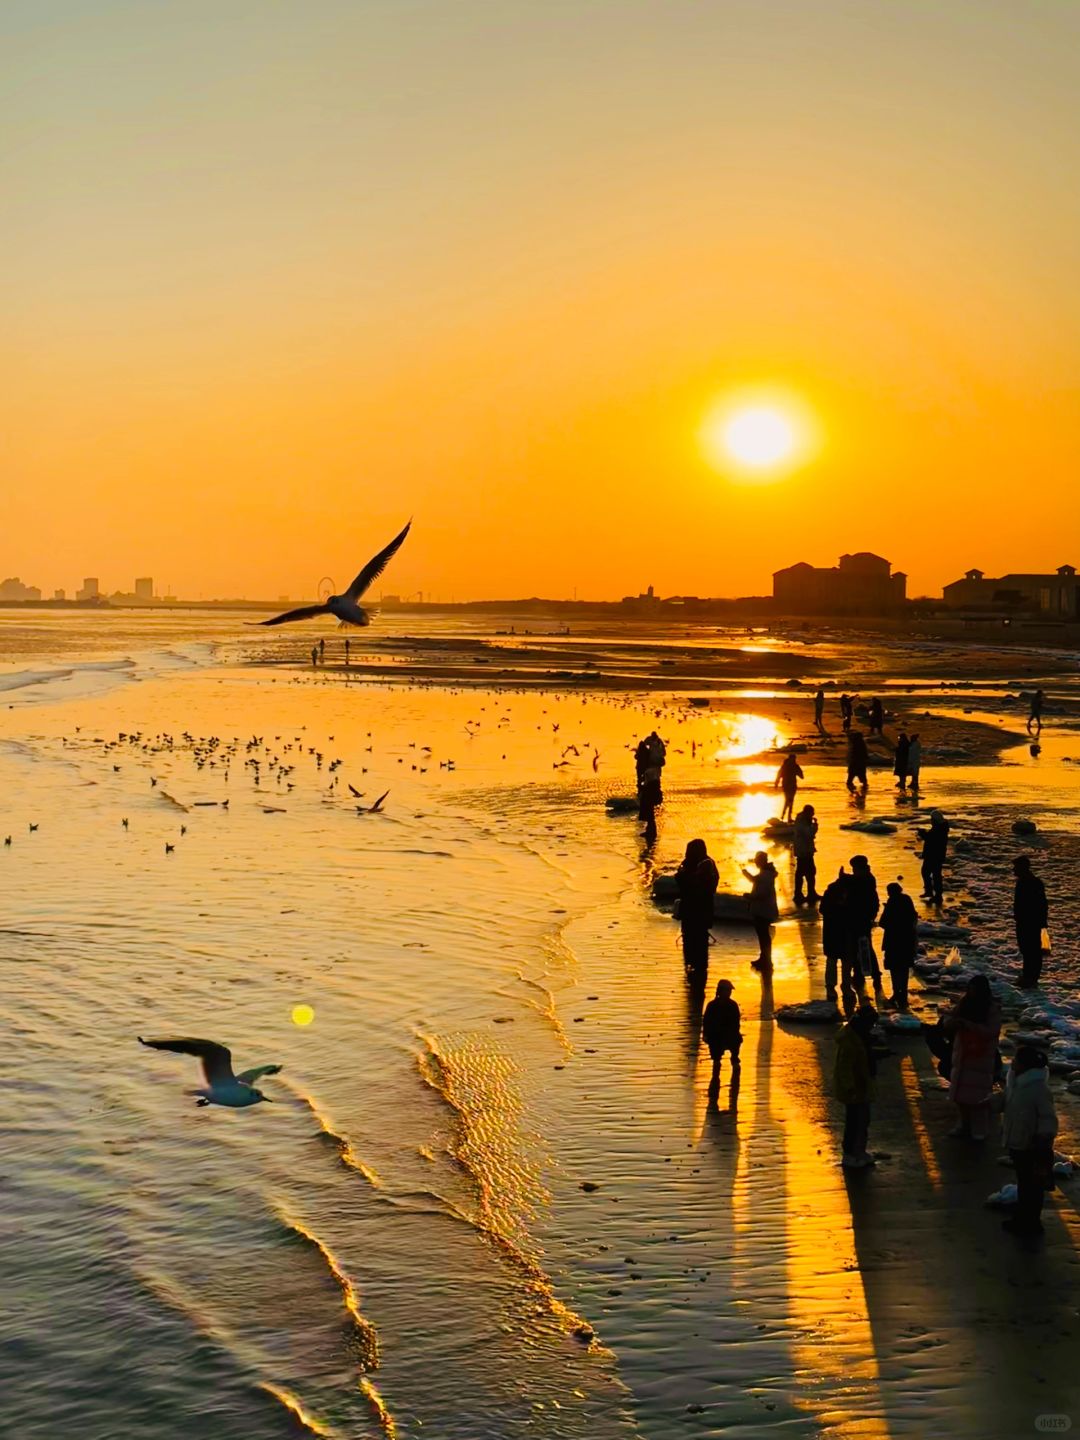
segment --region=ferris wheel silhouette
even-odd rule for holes
[[[317,592],[319,600],[324,603],[330,596],[335,593],[335,585],[333,577],[325,576],[320,579]]]

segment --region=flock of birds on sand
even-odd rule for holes
[[[113,741],[97,741],[108,752],[139,750],[143,754],[190,752],[197,770],[220,770],[223,783],[228,783],[231,766],[241,759],[257,790],[270,779],[287,793],[293,791],[296,760],[306,752],[321,772],[326,756],[299,735],[288,741],[273,737],[280,750],[269,751],[263,736],[252,735],[245,743],[235,736],[230,743],[218,736],[198,737],[185,730],[178,743],[171,734],[146,735],[121,731]],[[191,1091],[199,1106],[216,1105],[243,1109],[272,1099],[258,1087],[257,1080],[281,1072],[281,1064],[270,1063],[234,1074],[230,1049],[214,1040],[194,1037],[138,1039],[140,1044],[152,1049],[193,1056],[201,1062],[205,1084]],[[371,585],[381,575],[410,532],[411,521],[363,567],[347,590],[318,604],[293,609],[259,623],[265,626],[276,626],[326,615],[336,618],[342,626],[368,626],[372,613],[358,603]],[[388,788],[370,804],[356,804],[357,815],[380,814],[390,793]],[[578,745],[568,744],[552,768],[565,768],[582,755]],[[326,766],[330,793],[338,789],[341,760],[335,757]],[[432,747],[411,745],[421,757],[411,768],[425,774]],[[216,806],[228,811],[230,800],[195,800],[193,806]],[[591,764],[594,773],[599,769],[600,751],[585,744],[585,751],[592,749]],[[353,800],[366,800],[366,794],[349,783],[347,788]],[[464,730],[471,739],[479,722],[469,721]],[[187,809],[161,788],[163,798],[182,809]],[[165,855],[175,852],[177,842],[166,840]],[[281,813],[281,806],[263,805],[265,813]],[[455,769],[453,760],[440,760],[440,768]],[[150,788],[159,789],[158,776],[150,776]],[[553,735],[559,734],[560,722],[550,722]],[[120,821],[126,832],[131,823],[126,815]],[[179,825],[180,837],[187,835],[187,824]],[[120,773],[123,765],[113,762],[113,773]],[[10,848],[13,837],[7,836],[3,843]],[[39,826],[30,822],[31,835]]]
[[[230,1049],[215,1041],[198,1038],[138,1039],[140,1044],[153,1049],[195,1056],[201,1063],[206,1084],[187,1093],[197,1096],[197,1104],[244,1108],[272,1099],[255,1084],[261,1077],[280,1073],[281,1064],[266,1064],[234,1074]],[[406,539],[412,521],[385,547],[366,564],[343,594],[330,596],[324,603],[295,609],[259,623],[274,626],[331,614],[342,625],[369,626],[372,614],[358,603]],[[265,749],[263,737],[253,736],[244,745],[244,768],[251,770],[255,788],[259,788],[264,777],[274,776],[276,784],[292,792],[295,763],[285,763],[281,755],[305,748],[300,737],[282,745],[282,754],[259,755]],[[230,767],[240,754],[238,737],[228,744],[215,735],[202,740],[185,731],[180,744],[192,753],[197,770],[222,768],[224,782],[228,784]],[[138,733],[119,733],[115,741],[102,742],[106,751],[135,747],[146,753],[177,750],[173,736],[160,734],[151,740]],[[358,814],[381,814],[390,792],[388,788],[370,804],[355,806]],[[333,759],[327,767],[331,791],[336,790],[341,759]],[[325,756],[313,746],[306,746],[307,754],[315,758],[316,768],[322,770]],[[229,798],[219,801],[194,801],[195,806],[216,806],[228,810]],[[350,795],[357,800],[365,799],[365,794],[349,784]],[[175,853],[175,842],[165,841],[165,855]],[[263,806],[265,813],[280,813],[281,806]],[[150,776],[150,788],[158,789],[158,777]],[[129,817],[121,818],[121,827],[129,831]],[[28,824],[31,835],[38,830],[38,823]],[[178,829],[182,838],[188,831],[183,823]],[[5,848],[13,845],[10,834],[4,841]],[[113,763],[113,771],[118,774],[123,766]],[[161,791],[174,804],[180,803]]]

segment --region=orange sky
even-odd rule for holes
[[[1080,564],[1080,289],[1080,5],[1019,0],[545,0],[187,0],[182,7],[66,0],[14,0],[0,12],[0,131],[6,139],[0,230],[5,323],[0,333],[0,570],[50,590],[95,573],[110,590],[149,573],[181,595],[309,595],[324,574],[341,584],[413,514],[416,524],[384,587],[457,598],[529,595],[615,597],[654,584],[660,593],[764,593],[772,570],[801,558],[831,564],[842,549],[874,549],[910,573],[912,593],[931,593],[972,564],[991,572]],[[772,485],[748,484],[707,465],[698,446],[701,417],[718,395],[761,383],[796,392],[816,413],[822,442],[814,462]]]

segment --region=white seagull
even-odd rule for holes
[[[272,1099],[255,1086],[255,1082],[265,1075],[278,1074],[283,1067],[279,1064],[262,1065],[235,1075],[233,1071],[231,1053],[226,1046],[206,1039],[192,1038],[146,1039],[138,1037],[140,1044],[154,1049],[193,1055],[201,1059],[207,1086],[184,1092],[201,1097],[196,1103],[200,1106],[214,1104],[236,1108],[246,1107]]]
[[[265,626],[274,626],[328,614],[337,618],[342,625],[366,626],[371,623],[370,612],[358,603],[370,586],[382,573],[405,539],[411,527],[411,519],[398,535],[361,570],[344,594],[329,596],[324,603],[294,609],[258,623]]]

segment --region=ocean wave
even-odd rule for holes
[[[375,1418],[390,1440],[398,1434],[392,1415],[370,1376],[370,1372],[377,1370],[381,1361],[377,1329],[362,1313],[356,1287],[338,1259],[324,1242],[312,1230],[280,1208],[277,1217],[285,1229],[317,1254],[340,1289],[345,1310],[348,1315],[360,1370],[359,1389]]]
[[[360,1174],[374,1190],[382,1189],[382,1179],[374,1169],[366,1164],[355,1151],[350,1141],[334,1128],[333,1124],[321,1109],[317,1101],[289,1079],[279,1076],[279,1083],[290,1092],[311,1115],[319,1125],[318,1138],[334,1148],[342,1164]]]
[[[155,1270],[134,1268],[135,1277],[154,1298],[182,1317],[201,1337],[216,1346],[246,1377],[254,1390],[270,1396],[288,1411],[301,1433],[329,1440],[337,1440],[337,1433],[309,1413],[298,1398],[278,1381],[265,1379],[259,1372],[263,1368],[257,1353],[234,1333],[201,1309],[193,1297],[174,1279]]]
[[[351,1279],[327,1245],[310,1229],[283,1209],[279,1207],[277,1214],[279,1221],[289,1234],[296,1237],[318,1254],[341,1291],[344,1307],[351,1323],[359,1365],[364,1372],[378,1369],[380,1361],[378,1334],[375,1327],[362,1313],[357,1291]]]
[[[446,1214],[470,1227],[495,1250],[520,1278],[526,1291],[565,1331],[597,1352],[604,1350],[593,1327],[555,1295],[550,1277],[534,1255],[526,1248],[529,1242],[520,1211],[530,1207],[530,1179],[509,1158],[509,1151],[517,1148],[509,1142],[506,1107],[499,1104],[501,1086],[480,1068],[480,1081],[476,1095],[455,1059],[430,1035],[416,1031],[423,1049],[417,1055],[417,1070],[424,1084],[442,1099],[453,1117],[455,1133],[446,1153],[470,1180],[477,1203],[473,1213],[446,1201]],[[500,1147],[499,1136],[508,1137],[508,1145]],[[517,1201],[516,1211],[509,1198],[512,1193]],[[488,1179],[490,1171],[497,1184]]]
[[[325,1440],[336,1440],[337,1432],[331,1429],[307,1412],[298,1398],[282,1386],[268,1381],[260,1381],[257,1388],[281,1405],[296,1424],[302,1434],[321,1437]]]

